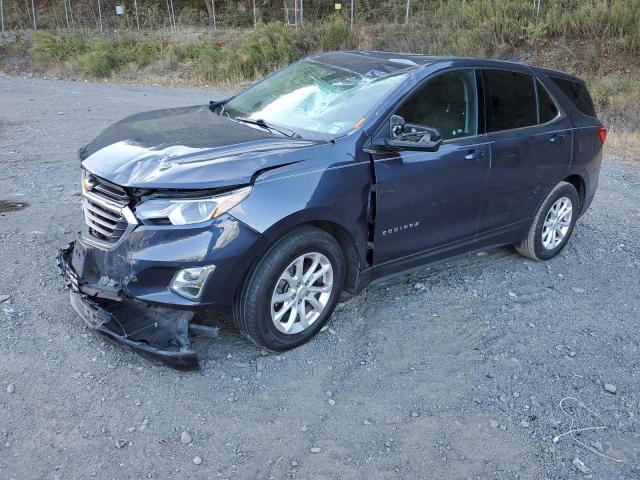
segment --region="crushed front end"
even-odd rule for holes
[[[260,243],[260,235],[226,213],[203,222],[177,226],[160,222],[142,222],[133,214],[143,200],[131,192],[90,174],[85,174],[83,185],[83,209],[85,220],[82,231],[72,243],[58,253],[58,265],[70,292],[71,305],[78,315],[99,333],[153,361],[181,369],[199,368],[198,357],[189,338],[189,325],[195,311],[230,306],[236,289],[250,264],[251,252]]]

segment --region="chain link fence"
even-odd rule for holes
[[[71,29],[94,30],[105,32],[116,30],[158,30],[163,29],[174,31],[180,27],[204,27],[208,29],[227,28],[249,28],[260,22],[280,21],[293,26],[319,22],[336,15],[342,16],[352,25],[359,22],[374,23],[404,23],[413,15],[426,12],[438,6],[441,0],[0,0],[1,30],[56,30]],[[539,4],[540,0],[531,0],[534,7]],[[460,0],[463,6],[467,0]]]

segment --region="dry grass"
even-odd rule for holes
[[[610,131],[607,136],[606,147],[607,151],[612,153],[619,159],[636,162],[640,162],[640,132],[628,133],[619,133],[615,131]]]

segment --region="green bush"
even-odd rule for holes
[[[344,49],[348,44],[350,33],[350,27],[344,17],[338,16],[334,16],[334,17],[316,27],[315,28],[318,41],[310,50],[320,49],[321,50],[337,50]],[[305,31],[300,30],[304,35]]]
[[[55,61],[66,61],[86,51],[87,47],[86,42],[82,36],[68,34],[70,35],[55,36],[47,33],[39,32],[34,32],[33,39],[33,44],[30,53],[32,58],[36,63],[45,64]]]
[[[227,46],[223,47],[218,68],[215,75],[211,80],[234,83],[256,79],[292,62],[302,55],[297,43],[295,30],[291,29],[280,23],[270,23],[265,25],[260,25],[254,30],[249,31],[243,36],[239,45]]]

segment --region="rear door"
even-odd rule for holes
[[[541,82],[527,73],[495,69],[488,69],[483,71],[483,82],[485,86],[487,125],[487,137],[490,143],[491,165],[484,202],[479,223],[481,232],[487,234],[497,233],[527,226],[547,194],[571,164],[573,135],[571,122]]]
[[[469,243],[477,231],[485,178],[489,167],[488,145],[484,137],[478,135],[478,92],[476,84],[476,72],[472,69],[446,71],[426,80],[406,97],[394,114],[402,116],[409,123],[438,128],[444,140],[437,152],[406,151],[392,152],[374,150],[373,155],[377,189],[374,240],[374,263],[378,264],[403,259],[410,264],[414,259],[418,265],[423,257],[415,254],[438,250],[442,251],[445,246],[458,245],[459,250],[470,249]],[[390,137],[388,123],[382,129],[377,137]]]

